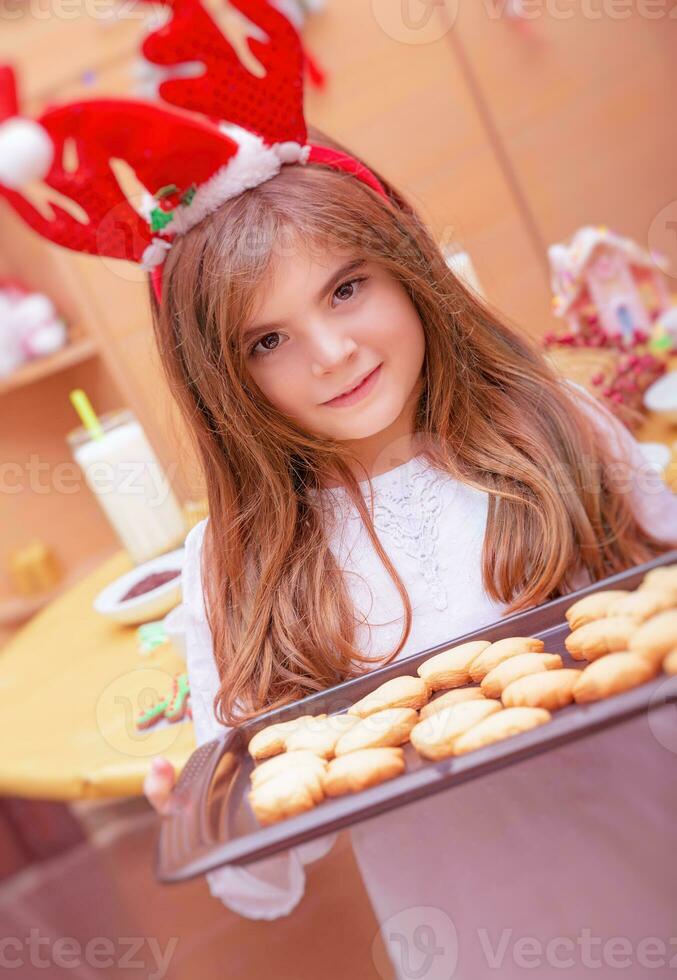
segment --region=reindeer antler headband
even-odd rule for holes
[[[135,261],[150,273],[158,302],[161,298],[162,263],[175,237],[187,232],[227,200],[275,176],[285,163],[317,163],[350,173],[387,199],[387,193],[375,176],[352,156],[308,143],[303,108],[304,51],[296,28],[267,0],[230,0],[230,4],[267,35],[266,41],[249,35],[247,47],[267,71],[263,78],[254,75],[244,66],[220,29],[198,0],[162,0],[172,13],[170,21],[147,36],[141,48],[146,59],[163,68],[201,61],[205,71],[197,77],[171,77],[160,84],[159,96],[176,107],[132,99],[100,99],[76,102],[46,110],[36,121],[19,117],[15,75],[9,66],[0,66],[0,193],[33,229],[54,243],[77,251]],[[46,218],[20,191],[38,179],[80,207],[89,220],[82,222],[57,204],[50,202],[51,216]],[[134,207],[125,194],[110,164],[113,159],[125,160],[147,192],[140,206]],[[75,168],[67,156],[74,146],[77,157]]]

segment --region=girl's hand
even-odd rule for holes
[[[144,780],[143,788],[145,796],[153,807],[159,814],[164,815],[176,811],[179,802],[173,797],[172,791],[176,783],[176,773],[173,765],[166,757],[158,756],[153,759],[149,770]]]

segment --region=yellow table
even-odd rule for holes
[[[168,691],[174,674],[185,669],[185,663],[169,642],[144,655],[140,653],[135,626],[123,626],[98,615],[91,606],[100,589],[134,566],[126,551],[120,551],[40,612],[0,650],[0,795],[55,800],[141,795],[143,779],[154,754],[167,755],[179,773],[196,746],[191,720],[138,732],[135,727],[135,717],[147,707],[152,696]]]

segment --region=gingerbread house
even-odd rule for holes
[[[668,263],[664,255],[646,250],[630,239],[618,235],[604,226],[584,226],[577,231],[568,244],[554,244],[548,248],[553,296],[553,310],[556,316],[567,319],[572,332],[585,332],[590,324],[597,323],[608,337],[632,341],[638,332],[648,333],[656,319],[670,307],[671,301],[664,277]]]

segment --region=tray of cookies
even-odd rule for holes
[[[197,749],[182,772],[174,792],[181,805],[163,819],[156,856],[156,875],[161,882],[181,881],[222,866],[248,864],[616,724],[645,711],[659,709],[677,698],[677,550],[582,589],[413,655],[249,721]]]

